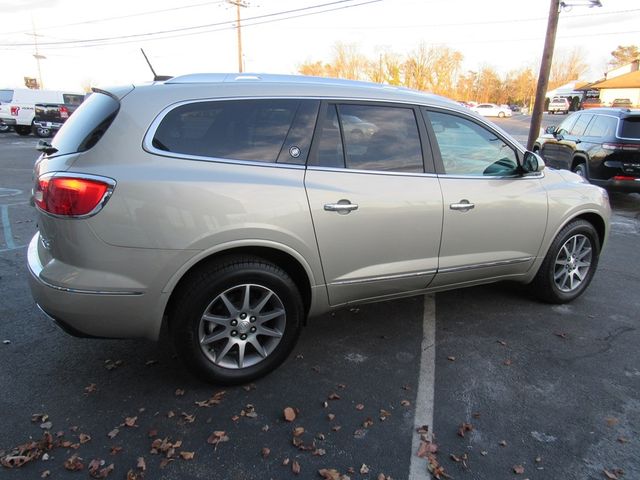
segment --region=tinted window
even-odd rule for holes
[[[152,144],[155,148],[166,151],[190,155],[231,159],[268,162],[276,162],[299,105],[299,100],[277,99],[258,100],[211,101],[186,104],[173,109],[164,117],[155,133]]]
[[[100,93],[94,93],[69,117],[52,141],[52,146],[58,150],[58,154],[64,154],[85,151],[93,147],[107,130],[116,116],[120,106],[119,102],[110,96]]]
[[[317,117],[320,101],[315,101],[306,100],[301,102],[292,127],[288,134],[284,145],[278,158],[278,163],[300,164],[304,165],[306,162]]]
[[[574,125],[571,129],[569,133],[574,136],[580,136],[584,134],[586,128],[593,116],[589,114],[581,114]]]
[[[63,94],[63,103],[70,105],[80,105],[84,100],[84,95],[70,94]]]
[[[437,112],[429,112],[424,114],[426,122],[431,121],[444,166],[445,173],[454,175],[495,176],[511,175],[515,173],[518,166],[515,151],[509,145],[489,130],[467,119],[454,115]]]
[[[596,115],[592,122],[589,125],[585,133],[586,136],[595,137],[614,137],[617,125],[618,119],[613,117],[601,115]]]
[[[346,153],[346,167],[352,169],[409,172],[424,172],[421,145],[414,111],[410,108],[379,106],[349,105],[339,105],[339,112]]]
[[[13,90],[0,90],[0,103],[11,103],[13,98]]]
[[[579,115],[571,115],[561,123],[558,128],[557,131],[558,134],[568,134],[575,123]]]
[[[640,139],[640,117],[628,117],[622,119],[619,137],[625,138]]]
[[[334,168],[344,168],[345,165],[341,133],[339,127],[336,105],[329,105],[323,117],[319,123],[321,129],[317,152],[315,158],[312,158],[310,164],[315,165]]]

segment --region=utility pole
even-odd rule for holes
[[[600,0],[584,0],[580,3],[569,3],[559,0],[551,0],[549,14],[546,36],[536,92],[527,144],[527,149],[531,150],[535,141],[539,134],[546,94],[548,86],[559,16],[561,9],[575,6],[602,7]]]
[[[35,29],[35,25],[32,16],[31,20],[33,33],[28,35],[32,35],[34,39],[34,46],[35,52],[33,56],[37,60],[38,80],[38,88],[43,89],[44,87],[42,79],[40,60],[47,58],[43,55],[39,54],[38,41],[38,35]]]
[[[249,6],[248,2],[241,0],[227,0],[227,2],[231,4],[236,6],[237,24],[236,23],[237,35],[237,44],[238,66],[238,70],[241,74],[244,71],[243,64],[242,43],[241,28],[241,18],[240,9],[241,7],[245,8]]]

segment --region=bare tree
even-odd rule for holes
[[[451,96],[455,93],[455,86],[463,57],[461,53],[445,46],[434,46],[428,47],[422,43],[417,49],[410,54],[404,64],[404,84],[409,87],[442,95]]]
[[[306,62],[298,66],[298,72],[303,75],[310,76],[326,76],[326,66],[320,61],[315,62]]]
[[[339,78],[357,80],[362,80],[367,78],[367,67],[369,63],[365,56],[359,52],[356,44],[346,44],[339,42],[333,48],[333,56],[332,60],[326,67],[328,75],[332,77]]]
[[[589,67],[585,60],[585,53],[581,48],[577,47],[568,53],[554,55],[549,81],[549,88],[553,89],[572,81],[577,80],[587,71]]]
[[[367,70],[369,79],[374,82],[379,83],[399,86],[402,85],[403,61],[401,56],[392,52],[378,53],[378,58],[370,61],[369,62]]]
[[[627,46],[618,46],[615,50],[611,52],[612,57],[613,57],[609,64],[611,67],[616,68],[630,63],[636,60],[640,59],[640,51],[638,46],[632,45]]]

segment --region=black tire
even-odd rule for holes
[[[17,134],[21,136],[28,136],[31,132],[31,126],[17,125],[14,128]]]
[[[35,132],[38,137],[41,138],[48,138],[52,136],[52,131],[50,128],[40,127],[34,127]]]
[[[245,383],[269,373],[281,364],[291,352],[298,338],[304,318],[304,309],[300,294],[290,276],[277,265],[256,257],[243,256],[229,258],[194,273],[182,284],[169,314],[169,326],[179,355],[191,370],[204,380],[212,383],[232,385]],[[258,304],[253,300],[251,308],[242,308],[244,291],[250,297],[257,294]],[[233,312],[227,305],[227,301],[240,308]],[[269,320],[262,320],[260,316],[269,317],[275,312],[277,316]],[[265,297],[270,298],[263,307],[258,306]],[[207,345],[200,344],[208,336],[212,340]],[[240,344],[244,344],[242,361],[240,359]],[[279,338],[273,337],[273,332],[282,333]],[[262,353],[254,346],[255,342],[261,347]]]
[[[503,118],[505,117],[505,113],[501,111],[498,114],[498,118]]]
[[[579,164],[575,165],[572,171],[577,174],[584,178],[584,179],[588,181],[586,164],[584,163],[577,163]]]
[[[9,131],[11,127],[9,125],[2,123],[0,123],[0,133],[4,133]]]
[[[535,294],[542,300],[549,303],[559,304],[571,302],[582,294],[590,283],[597,268],[600,251],[600,243],[598,235],[592,224],[584,220],[574,220],[565,226],[558,234],[552,243],[538,272],[531,285]],[[579,250],[577,258],[564,262],[571,250]],[[576,276],[581,281],[574,286],[571,282]],[[588,262],[588,267],[581,267],[580,262]],[[570,280],[567,286],[566,280]],[[579,246],[584,242],[583,246]]]

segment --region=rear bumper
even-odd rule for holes
[[[589,179],[590,183],[591,183],[612,191],[631,193],[635,193],[640,192],[640,178],[636,178],[635,180],[607,180]]]
[[[38,121],[34,121],[34,125],[35,127],[51,129],[52,130],[59,130],[63,125],[63,123],[57,122]]]
[[[6,118],[2,117],[4,118],[0,118],[0,122],[4,123],[6,125],[13,126],[17,125],[17,120],[13,118]]]
[[[33,298],[40,309],[51,319],[66,332],[75,336],[109,338],[132,338],[141,337],[156,340],[159,334],[159,322],[155,321],[155,305],[147,305],[149,298],[146,292],[132,291],[107,291],[81,290],[65,286],[62,281],[54,283],[40,276],[44,269],[39,252],[40,234],[36,233],[29,245],[28,254],[29,283]]]

